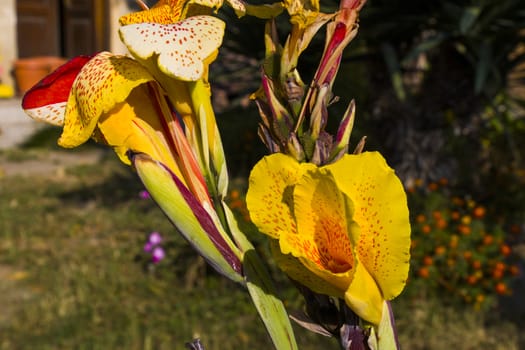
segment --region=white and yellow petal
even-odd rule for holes
[[[191,17],[177,23],[168,25],[153,23],[132,24],[121,27],[119,31],[122,40],[135,57],[144,60],[157,56],[157,63],[160,70],[169,76],[185,81],[195,81],[203,77],[207,69],[206,62],[210,57],[214,57],[223,39],[225,24],[222,20],[215,17],[202,15]]]

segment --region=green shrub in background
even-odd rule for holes
[[[510,243],[520,233],[517,225],[509,225],[493,218],[486,208],[468,196],[455,196],[446,179],[424,185],[422,182],[416,182],[414,186],[408,188],[409,205],[411,209],[412,234],[411,273],[409,285],[419,287],[410,289],[417,290],[421,287],[452,303],[463,303],[472,304],[476,308],[487,308],[494,305],[497,295],[511,295],[510,281],[520,274]]]

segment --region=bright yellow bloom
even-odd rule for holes
[[[273,238],[273,252],[279,266],[293,279],[305,285],[315,292],[342,298],[363,319],[377,325],[381,319],[384,301],[392,299],[401,293],[405,285],[409,267],[410,229],[406,196],[400,181],[381,155],[376,152],[367,152],[357,155],[346,155],[333,164],[318,167],[310,163],[299,163],[290,156],[277,153],[266,157],[255,166],[250,177],[250,184],[247,196],[247,204],[252,219],[261,232]]]

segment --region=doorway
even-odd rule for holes
[[[37,56],[57,56],[70,58],[80,54],[89,54],[108,49],[108,1],[104,0],[17,0],[17,31],[18,57],[23,58]]]

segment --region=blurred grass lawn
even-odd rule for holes
[[[174,231],[159,209],[149,200],[140,200],[138,194],[142,187],[130,169],[118,163],[114,155],[107,152],[107,157],[95,165],[75,167],[46,174],[35,172],[32,177],[4,176],[0,181],[0,349],[184,349],[184,343],[200,336],[207,350],[222,349],[272,349],[271,344],[244,289],[219,277],[203,263]],[[397,316],[401,342],[404,349],[520,349],[519,329],[517,325],[492,314],[443,306],[440,301],[421,294],[415,299],[399,298],[394,305]],[[144,269],[143,261],[139,259],[146,235],[152,231],[158,231],[169,237],[169,262],[155,270]],[[300,349],[337,349],[333,340],[315,335],[296,327]],[[289,308],[300,307],[299,298],[283,277],[278,274],[279,285]]]

